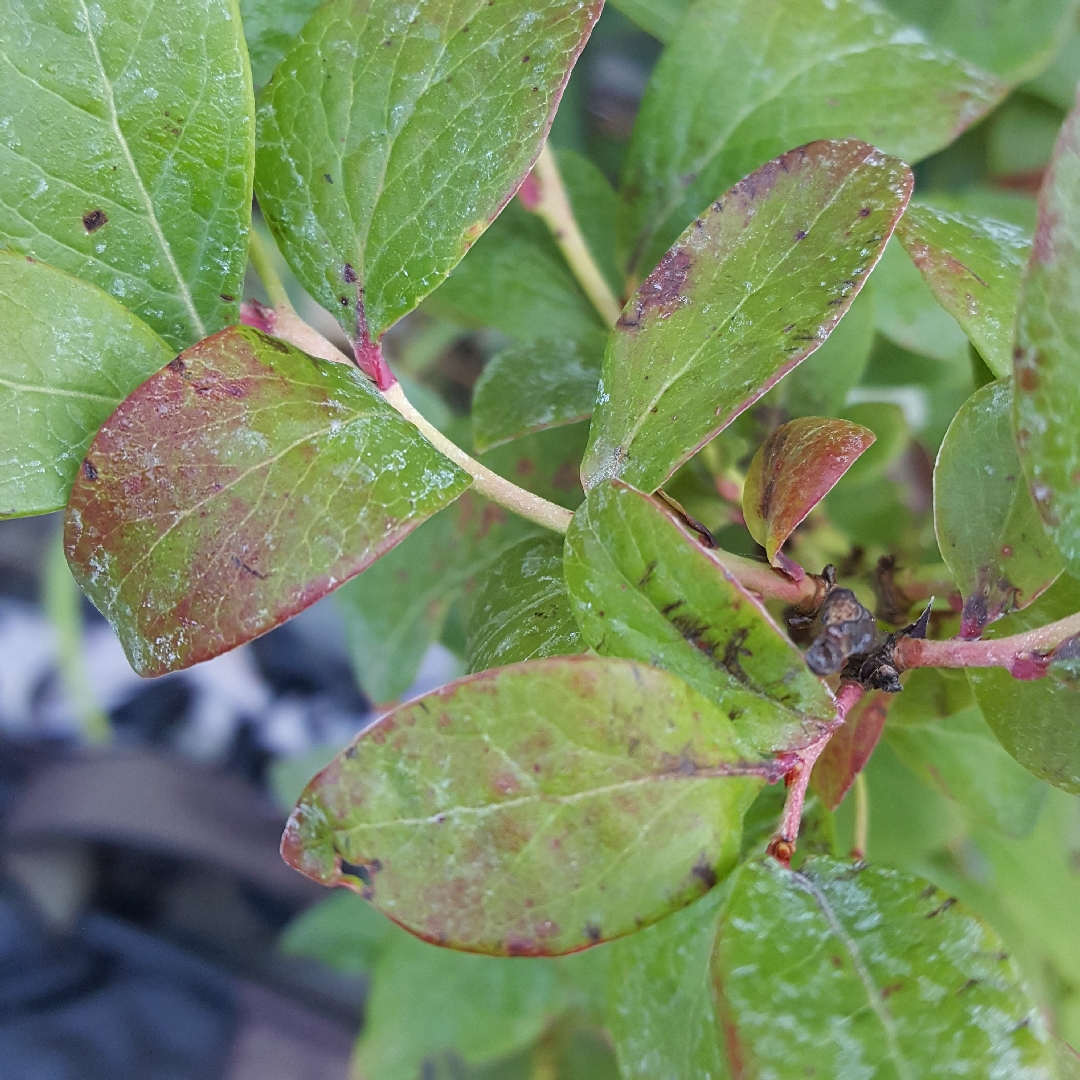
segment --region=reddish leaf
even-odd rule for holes
[[[131,394],[99,431],[77,476],[66,515],[65,546],[73,573],[85,591],[116,628],[134,669],[144,676],[154,676],[210,658],[270,630],[356,574],[469,487],[469,476],[437,451],[349,366],[318,360],[247,326],[222,331],[181,354]]]
[[[742,504],[747,527],[754,538],[765,547],[768,558],[775,566],[779,563],[778,552],[795,528],[835,485],[843,475],[877,437],[869,429],[842,419],[805,417],[778,427],[762,445],[753,458],[745,482]]]
[[[766,777],[779,778],[777,765],[744,757],[727,710],[708,701],[672,674],[626,660],[588,656],[563,656],[525,662],[467,677],[396,709],[371,726],[308,785],[290,819],[281,846],[286,861],[319,882],[351,886],[402,926],[429,940],[462,950],[498,954],[562,954],[633,932],[699,897],[732,869],[738,857],[742,818]]]
[[[834,810],[840,805],[857,776],[865,766],[877,744],[886,720],[890,698],[888,694],[879,692],[865,696],[847,715],[843,723],[835,732],[815,765],[811,779],[812,785],[829,810]]]

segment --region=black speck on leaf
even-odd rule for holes
[[[327,183],[333,184],[333,180],[331,174],[328,173],[324,173],[324,178]]]
[[[97,479],[98,475],[97,470],[87,457],[83,462],[82,469],[84,477],[89,481],[93,481]]]

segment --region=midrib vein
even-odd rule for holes
[[[478,818],[535,803],[563,806],[646,785],[669,781],[702,782],[732,777],[763,776],[767,771],[765,765],[745,762],[709,769],[702,769],[693,774],[675,773],[652,774],[617,783],[562,795],[547,795],[537,793],[479,806],[454,806],[426,817],[412,818],[400,818],[383,821],[354,823],[346,826],[349,833],[376,831],[387,828],[424,826],[442,823],[453,818],[468,817]]]
[[[832,931],[841,942],[851,958],[856,974],[863,986],[867,996],[869,1006],[879,1021],[885,1033],[889,1056],[902,1080],[915,1080],[915,1076],[898,1043],[895,1021],[882,999],[881,992],[864,962],[858,945],[842,925],[824,893],[810,877],[801,873],[795,873],[794,878],[803,889],[809,893],[824,916]]]
[[[91,19],[85,0],[78,0],[86,25],[86,34],[100,75],[111,126],[127,165],[134,179],[152,231],[177,285],[177,291],[200,340],[206,336],[206,330],[195,306],[189,289],[176,262],[170,246],[162,230],[153,204],[120,126],[112,85],[105,70],[93,31]]]

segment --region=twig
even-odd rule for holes
[[[779,830],[772,838],[766,851],[783,865],[788,867],[795,851],[806,793],[814,765],[847,714],[863,696],[863,689],[859,684],[847,682],[841,685],[836,698],[837,718],[823,736],[799,752],[799,761],[788,773],[785,778],[788,790]]]
[[[966,641],[958,639],[942,640],[903,638],[895,644],[894,665],[900,671],[926,666],[956,668],[979,667],[1004,667],[1017,679],[1036,679],[1045,675],[1057,649],[1065,642],[1080,636],[1080,612],[1027,632],[1001,638]]]
[[[573,517],[570,511],[521,488],[477,462],[448,439],[424,418],[406,398],[398,382],[383,391],[384,398],[404,417],[416,426],[433,445],[472,476],[475,489],[481,494],[526,519],[558,533],[565,534]]]
[[[868,788],[864,773],[860,771],[856,776],[854,781],[855,811],[854,836],[851,857],[857,861],[861,861],[865,858],[868,842],[869,820],[869,805]]]
[[[739,556],[721,549],[714,549],[712,553],[741,585],[763,598],[779,600],[804,613],[814,612],[820,607],[828,588],[826,581],[820,575],[806,574],[801,580],[796,581],[765,563]]]
[[[617,322],[622,308],[599,268],[578,225],[561,178],[554,155],[546,143],[534,166],[532,173],[519,192],[522,203],[546,223],[563,255],[582,288],[606,324],[612,326]]]
[[[266,243],[253,223],[249,235],[249,260],[264,285],[267,295],[275,309],[293,312],[293,308],[285,287],[278,274],[274,264],[273,254],[270,247]]]

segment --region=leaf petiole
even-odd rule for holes
[[[529,176],[519,193],[522,203],[545,222],[574,275],[584,291],[606,324],[612,327],[620,317],[622,306],[610,288],[592,254],[576,219],[560,175],[555,156],[546,142]]]
[[[286,289],[274,265],[273,252],[257,228],[253,223],[249,233],[248,259],[265,287],[267,295],[275,309],[290,311],[294,310]]]

